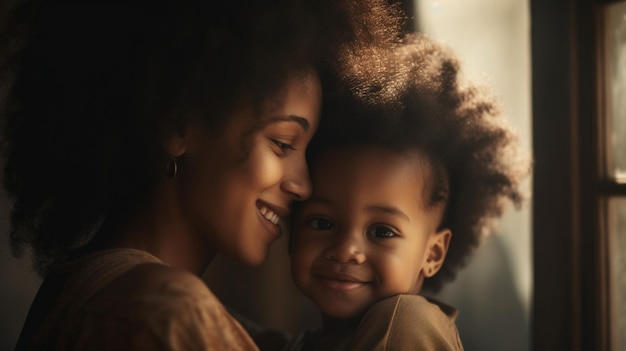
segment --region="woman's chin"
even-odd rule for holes
[[[243,253],[237,258],[240,262],[248,266],[255,267],[260,265],[265,262],[269,254],[269,247],[265,248],[262,248],[251,252]]]

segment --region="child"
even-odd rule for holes
[[[372,53],[354,69],[362,72],[360,79],[342,82],[333,100],[326,100],[323,114],[348,116],[353,120],[347,125],[321,125],[311,150],[313,195],[297,209],[290,246],[293,278],[297,287],[318,306],[322,314],[323,328],[304,334],[292,342],[291,348],[305,350],[409,350],[463,350],[455,324],[456,309],[420,295],[423,290],[438,291],[444,282],[452,280],[487,230],[491,221],[501,215],[507,199],[518,205],[523,201],[519,183],[528,172],[528,162],[518,156],[520,152],[515,136],[498,115],[494,99],[482,94],[477,86],[461,86],[458,60],[445,49],[421,35],[410,35],[395,50]]]

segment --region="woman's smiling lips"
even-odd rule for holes
[[[344,274],[314,274],[314,277],[318,279],[323,285],[332,290],[343,292],[347,292],[370,284],[370,282],[365,280],[360,279],[350,275]]]
[[[285,218],[289,215],[289,211],[275,206],[270,205],[259,200],[256,204],[261,221],[265,227],[276,239],[281,236],[282,230],[278,223],[281,218]]]

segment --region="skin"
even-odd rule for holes
[[[313,196],[298,210],[294,224],[291,252],[293,278],[298,288],[318,306],[326,319],[352,319],[360,317],[369,306],[384,298],[402,293],[415,294],[420,291],[424,278],[433,276],[441,266],[445,258],[451,236],[450,229],[437,230],[443,213],[443,204],[426,209],[423,201],[424,181],[430,174],[430,163],[417,152],[400,153],[378,147],[360,146],[335,149],[326,152],[317,159],[312,174],[314,186]]]
[[[318,125],[321,101],[321,88],[317,74],[308,72],[291,77],[282,95],[273,100],[268,112],[259,117],[249,104],[238,110],[218,133],[213,132],[200,121],[189,123],[182,134],[173,135],[166,143],[167,152],[178,161],[178,174],[173,178],[166,177],[164,165],[163,177],[153,199],[136,219],[120,231],[118,246],[138,248],[149,252],[174,267],[201,274],[218,252],[250,265],[258,265],[266,259],[271,244],[281,236],[281,220],[290,215],[290,206],[294,200],[303,200],[309,197],[312,191],[305,156],[305,150]]]

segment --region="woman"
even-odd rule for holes
[[[251,265],[262,263],[272,242],[281,235],[281,225],[293,201],[306,199],[311,191],[304,151],[318,125],[321,92],[327,79],[337,79],[359,51],[395,39],[401,16],[384,1],[293,0],[224,2],[218,11],[209,1],[194,0],[158,3],[138,0],[119,4],[109,1],[43,1],[27,1],[17,9],[2,39],[3,71],[8,95],[4,109],[3,146],[6,158],[4,186],[13,204],[11,215],[11,241],[17,255],[31,248],[35,267],[44,279],[21,334],[17,349],[211,349],[254,350],[257,346],[198,277],[217,254],[224,254]]]

